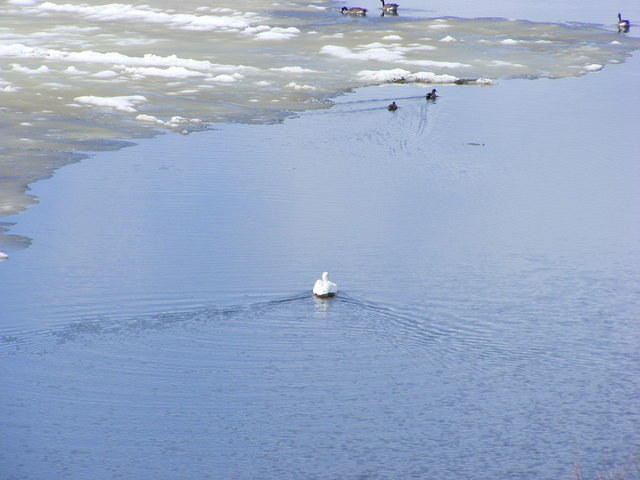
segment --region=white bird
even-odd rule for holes
[[[329,276],[328,272],[322,272],[322,278],[317,280],[316,281],[313,288],[313,293],[316,297],[325,298],[335,296],[338,290],[337,285],[329,280]]]
[[[9,258],[9,256],[5,253],[1,251],[0,252],[0,260],[3,260]]]

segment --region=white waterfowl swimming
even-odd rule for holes
[[[0,260],[3,260],[8,258],[9,256],[5,253],[1,251],[0,252]]]
[[[328,272],[322,272],[322,278],[317,280],[316,281],[313,287],[313,294],[318,297],[323,298],[331,297],[335,296],[338,290],[337,285],[329,280],[329,276]]]

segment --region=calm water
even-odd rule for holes
[[[98,154],[32,186],[41,203],[3,222],[14,224],[1,245],[12,257],[0,263],[0,473],[2,480],[97,479],[500,479],[553,480],[614,474],[640,452],[640,181],[638,126],[640,122],[640,63],[637,56],[580,78],[507,80],[503,71],[493,87],[439,85],[440,100],[426,104],[423,85],[371,87],[338,98],[332,109],[311,111],[276,125],[226,125],[186,136],[168,134],[116,152]],[[495,57],[534,64],[542,77],[548,48],[571,53],[552,65],[570,67],[585,35],[586,55],[574,59],[583,67],[601,54],[612,61],[625,53],[609,43],[618,7],[629,19],[640,18],[637,3],[622,2],[614,11],[595,2],[558,1],[542,6],[502,0],[486,5],[452,0],[429,6],[409,2],[410,22],[395,18],[386,34],[404,36],[398,48],[410,48],[407,30],[437,17],[505,17],[563,24],[543,26],[568,46],[510,44],[476,50]],[[131,119],[87,113],[104,131],[77,120],[50,125],[48,113],[26,107],[31,86],[61,101],[60,112],[75,111],[64,99],[111,91],[110,81],[86,83],[66,68],[68,59],[36,58],[26,56],[1,69],[4,129],[13,140],[59,143],[127,131]],[[175,46],[155,41],[160,34],[186,47],[180,58],[201,60],[211,55],[173,25],[131,24],[122,36],[120,24],[89,16],[85,30],[61,28],[59,16],[28,18],[38,2],[16,1],[4,5],[20,22],[2,27],[4,47],[28,40],[29,46],[81,52],[114,46],[133,63],[115,72],[126,77],[137,58],[151,51],[168,59]],[[302,66],[323,71],[269,70],[261,47],[241,58],[259,68],[244,71],[231,91],[250,91],[253,80],[275,82],[252,115],[277,96],[286,105],[269,112],[273,119],[317,96],[305,84],[330,93],[349,85],[378,58],[324,58],[304,63],[305,53],[335,43],[361,53],[380,28],[373,17],[351,38],[301,42],[302,34],[271,50],[281,67]],[[140,70],[119,87],[147,93],[152,108],[197,112],[199,107],[184,90],[202,86],[199,77],[175,78],[170,87],[185,94],[168,102],[164,79],[148,80]],[[466,23],[458,18],[450,32],[469,42],[477,27],[513,40],[519,24],[497,19]],[[242,4],[267,14],[273,35],[316,9],[299,3],[290,18],[259,0]],[[312,299],[309,290],[324,269],[341,287],[339,296],[327,302]],[[472,49],[442,43],[448,61],[481,62]],[[389,69],[413,55],[399,49],[379,70]],[[334,20],[314,26],[323,34],[333,33]],[[20,192],[8,189],[7,196],[15,207]],[[103,68],[93,55],[83,68]],[[393,99],[401,106],[394,114],[384,108]],[[207,32],[225,39],[231,31]],[[13,114],[34,116],[12,122]]]
[[[341,97],[335,108],[268,126],[222,126],[216,131],[187,136],[168,135],[67,167],[33,189],[42,202],[17,218],[15,233],[33,237],[33,244],[0,265],[3,298],[1,326],[0,467],[6,479],[228,479],[393,479],[571,479],[577,464],[587,478],[623,465],[638,448],[640,427],[640,242],[637,143],[639,61],[635,60],[581,79],[506,81],[495,87],[441,87],[439,101],[427,105],[420,87],[375,87]],[[323,269],[341,286],[340,295],[328,302],[311,299],[310,288]],[[392,98],[401,106],[394,114],[384,108]]]

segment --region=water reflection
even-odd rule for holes
[[[329,313],[332,307],[333,303],[337,299],[333,298],[321,298],[314,296],[313,297],[314,308],[315,306],[314,312],[322,317]]]
[[[26,236],[14,234],[8,234],[6,233],[10,228],[16,224],[13,222],[0,222],[0,251],[11,252],[28,248],[31,244],[32,240]]]

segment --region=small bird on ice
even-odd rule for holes
[[[392,103],[388,105],[387,109],[390,111],[395,111],[399,108],[398,107],[394,100]]]
[[[0,260],[3,260],[9,258],[9,256],[5,253],[1,251],[0,252]]]
[[[320,298],[326,298],[335,296],[338,290],[337,285],[329,280],[329,276],[328,272],[322,272],[322,278],[317,280],[316,281],[313,287],[313,295]]]

